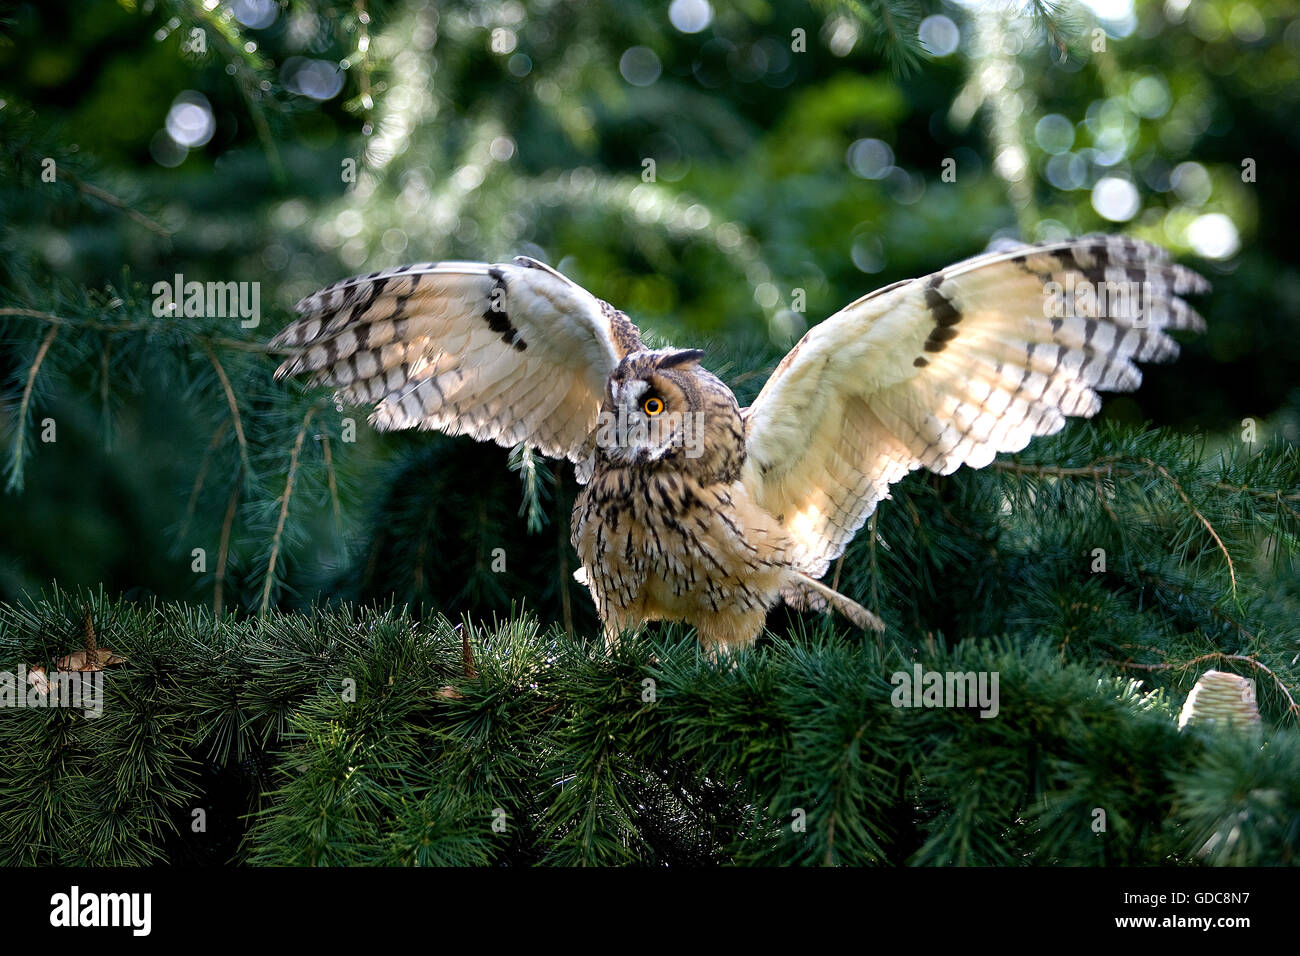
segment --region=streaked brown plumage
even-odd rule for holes
[[[377,405],[370,420],[379,429],[422,427],[532,448],[573,461],[585,486],[573,510],[572,541],[609,637],[651,619],[685,619],[709,647],[752,644],[773,604],[839,610],[860,626],[882,627],[876,616],[818,581],[896,481],[920,466],[946,475],[965,463],[977,468],[1063,426],[1066,416],[1091,416],[1100,407],[1096,390],[1132,390],[1141,380],[1133,361],[1167,361],[1178,353],[1168,330],[1202,330],[1204,322],[1179,298],[1208,286],[1153,245],[1124,237],[1088,237],[987,254],[865,296],[809,331],[781,362],[751,407],[741,410],[727,386],[700,366],[699,350],[646,349],[628,317],[540,263],[522,257],[509,264],[449,263],[410,266],[336,283],[298,304],[303,316],[271,343],[290,353],[277,375],[308,373],[349,402]]]
[[[688,434],[640,445],[628,440],[596,441],[594,475],[574,504],[571,540],[585,570],[587,582],[610,639],[645,620],[682,619],[696,628],[702,642],[711,647],[744,644],[755,636],[783,590],[793,593],[801,587],[800,576],[788,559],[794,543],[776,518],[753,505],[741,475],[746,453],[743,417],[734,397],[722,382],[700,367],[698,350],[637,351],[625,357],[610,377],[602,412],[607,421],[622,411],[628,419],[655,397],[664,404],[657,418],[682,414],[681,429],[697,429],[702,438],[696,455]]]

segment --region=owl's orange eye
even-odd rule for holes
[[[651,397],[646,399],[643,405],[643,411],[650,416],[656,416],[663,412],[664,408],[664,404],[662,400],[657,397]]]

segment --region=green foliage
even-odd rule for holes
[[[1212,738],[1193,767],[1176,771],[1173,776],[1178,792],[1175,804],[1175,818],[1198,848],[1198,855],[1214,865],[1295,865],[1297,861],[1296,840],[1300,824],[1280,809],[1296,797],[1298,777],[1286,769],[1295,760],[1298,741],[1296,735],[1283,735],[1272,738],[1262,747],[1248,736],[1221,732]]]
[[[0,666],[47,663],[78,647],[87,606],[102,644],[130,658],[105,672],[111,705],[98,720],[62,710],[0,712],[0,860],[17,863],[558,864],[1270,864],[1296,862],[1300,471],[1295,340],[1300,294],[1290,235],[1300,84],[1300,33],[1284,3],[1135,3],[1131,22],[1100,22],[1076,3],[956,8],[909,0],[725,5],[699,34],[671,27],[662,8],[577,2],[288,4],[264,27],[243,26],[220,3],[21,3],[0,25],[0,428],[6,507],[0,510]],[[426,434],[380,435],[322,393],[275,381],[263,346],[301,296],[341,276],[418,260],[538,255],[630,313],[652,343],[707,344],[710,365],[746,404],[801,330],[873,288],[947,265],[1001,235],[1041,239],[1119,227],[1168,247],[1214,279],[1206,332],[1133,396],[1109,397],[1100,421],[1075,425],[981,471],[904,479],[832,571],[833,583],[889,622],[879,644],[831,620],[779,610],[757,650],[724,667],[699,657],[690,631],[659,625],[607,657],[587,643],[597,626],[568,542],[573,472],[527,454]],[[1262,741],[1175,726],[1176,705],[1208,666],[1254,678],[1267,728]],[[924,667],[1000,673],[1001,713],[893,707],[891,676]],[[155,313],[155,282],[258,282],[261,323]],[[213,137],[177,153],[163,129],[176,96],[198,94],[211,106]],[[337,96],[314,99],[292,80],[291,59],[347,64]],[[1122,226],[1104,219],[1091,190],[1105,176],[1131,181],[1140,206]],[[952,55],[925,54],[917,24],[942,12],[962,37]],[[648,86],[631,83],[620,64],[631,47],[652,51],[660,72]],[[1230,221],[1239,249],[1206,246],[1216,216]]]
[[[1107,676],[1103,669],[1072,662],[1047,641],[973,641],[913,654],[893,643],[884,650],[824,627],[719,663],[700,653],[693,635],[673,627],[631,638],[610,655],[521,617],[487,629],[344,608],[324,613],[215,620],[207,612],[166,605],[142,606],[59,592],[38,603],[0,606],[0,664],[9,671],[77,648],[83,608],[97,621],[100,642],[128,658],[107,670],[102,717],[64,709],[14,709],[0,721],[0,817],[7,862],[107,865],[212,854],[229,845],[232,860],[280,865],[670,864],[1024,864],[1294,863],[1300,836],[1300,735],[1293,717],[1267,705],[1264,737],[1203,729],[1177,731],[1175,704],[1197,674],[1182,673],[1168,692]],[[977,707],[895,707],[896,673],[924,669],[999,674],[999,712],[986,718]],[[224,773],[240,779],[246,818],[221,821],[212,809]],[[192,825],[199,808],[210,808],[212,831]]]

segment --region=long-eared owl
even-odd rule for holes
[[[583,489],[573,511],[572,542],[609,638],[650,619],[685,620],[714,649],[748,646],[760,634],[767,611],[781,600],[800,608],[835,609],[862,627],[883,627],[874,614],[819,581],[896,482],[919,467],[947,475],[964,464],[977,468],[1063,426],[1067,416],[1093,416],[1100,406],[1098,390],[1132,391],[1142,379],[1135,361],[1169,361],[1179,352],[1170,330],[1203,330],[1204,322],[1180,297],[1209,286],[1154,245],[1125,237],[1094,236],[994,251],[866,295],[811,329],[781,361],[752,405],[742,410],[728,387],[703,367],[704,353],[693,349],[647,349],[630,318],[547,266],[526,257],[502,264],[448,262],[411,265],[340,281],[299,302],[300,318],[275,337],[270,347],[289,353],[276,375],[308,374],[344,402],[372,406],[376,429],[425,428],[534,449],[573,462]]]

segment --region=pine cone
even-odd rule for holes
[[[1210,669],[1201,676],[1189,694],[1179,717],[1180,730],[1190,723],[1231,723],[1252,728],[1260,726],[1260,718],[1253,683],[1239,675]]]

